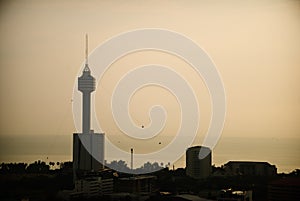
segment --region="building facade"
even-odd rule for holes
[[[74,133],[73,136],[73,161],[74,179],[80,178],[80,174],[84,174],[84,172],[99,171],[103,169],[104,167],[104,137],[105,137],[103,133],[99,133],[83,134]]]
[[[100,197],[100,196],[112,194],[114,190],[113,178],[105,178],[107,179],[100,177],[88,177],[83,179],[79,179],[75,181],[75,186],[74,190],[70,194],[70,196],[74,198],[77,197],[82,197],[86,198],[95,197]]]
[[[116,189],[117,192],[122,192],[135,194],[142,195],[150,195],[154,193],[157,190],[156,187],[155,183],[157,178],[156,176],[146,175],[140,175],[142,176],[128,177],[124,178],[120,178],[117,180]]]

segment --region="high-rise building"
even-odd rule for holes
[[[186,154],[186,174],[191,177],[197,179],[204,179],[210,176],[212,168],[211,167],[211,150],[207,147],[199,146],[195,146],[187,149]],[[200,149],[204,149],[203,150],[206,156],[202,159],[199,159],[199,155]]]
[[[78,79],[78,89],[82,94],[82,133],[73,133],[73,162],[74,180],[75,180],[82,175],[87,172],[98,171],[103,169],[104,159],[104,133],[94,133],[94,131],[90,129],[91,125],[90,115],[91,106],[91,94],[95,89],[95,79],[92,75],[88,63],[88,51],[87,45],[88,43],[86,35],[86,61],[84,69],[81,76]]]

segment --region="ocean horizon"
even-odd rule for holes
[[[259,138],[225,137],[221,137],[218,143],[212,151],[212,164],[216,166],[220,166],[225,164],[229,161],[264,161],[276,166],[278,173],[288,173],[296,169],[300,169],[300,163],[299,154],[300,156],[299,138]],[[59,162],[72,161],[72,135],[46,136],[31,137],[17,136],[1,136],[0,137],[0,163],[16,163],[23,162],[28,164],[40,160],[47,163],[52,162]],[[175,168],[185,167],[185,154],[174,164]],[[129,167],[130,162],[130,158],[120,158],[120,160],[126,161]],[[36,143],[32,143],[34,140]],[[156,161],[160,163],[162,161]],[[171,164],[172,169],[173,164]]]

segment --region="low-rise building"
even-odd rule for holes
[[[225,169],[227,175],[232,175],[232,176],[236,175],[240,175],[259,176],[275,176],[277,173],[277,169],[275,165],[272,165],[267,162],[261,162],[243,161],[230,161],[224,165],[224,169]]]
[[[157,190],[155,186],[156,178],[156,176],[146,175],[142,175],[140,176],[129,177],[123,178],[119,178],[116,185],[116,191],[122,193],[122,192],[138,194],[142,194],[149,195],[153,193]]]
[[[100,177],[90,177],[88,178],[80,179],[75,181],[75,187],[72,193],[73,196],[78,197],[76,196],[89,197],[98,197],[103,195],[107,195],[113,193],[113,179],[111,178],[104,179]]]
[[[85,197],[95,197],[100,196],[100,189],[101,177],[93,177],[95,178],[90,178],[80,179],[75,181],[75,186],[74,193],[77,195],[81,195]]]

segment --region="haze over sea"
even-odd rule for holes
[[[265,161],[276,166],[279,173],[283,172],[287,173],[300,168],[300,156],[299,138],[253,138],[231,137],[221,137],[217,145],[214,149],[212,163],[217,166],[221,166],[229,161],[237,160],[246,161]],[[29,137],[1,135],[0,138],[0,162],[23,162],[30,163],[39,160],[47,162],[53,161],[54,162],[72,161],[72,135],[35,136]],[[175,164],[175,168],[185,167],[185,156],[183,155]],[[130,164],[129,158],[124,158],[123,160]],[[33,147],[32,141],[36,142]]]

